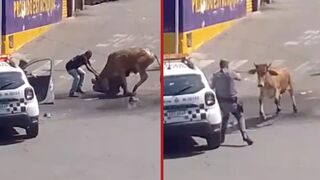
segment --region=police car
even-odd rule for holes
[[[220,108],[214,91],[211,88],[203,72],[191,62],[186,54],[170,54],[164,56],[164,134],[165,138],[168,138],[176,136],[196,136],[205,138],[210,149],[218,148],[220,146],[221,136],[221,126],[222,120]]]
[[[47,73],[47,75],[36,75],[28,72],[29,67],[36,64],[39,66],[39,63],[46,62],[52,63],[51,59],[36,60],[22,63],[18,65],[12,61],[4,58],[0,62],[0,127],[17,127],[24,128],[26,132],[28,138],[33,138],[37,136],[39,131],[39,127],[38,123],[39,117],[39,104],[52,103],[54,99],[53,90],[53,85],[52,81],[51,72]]]

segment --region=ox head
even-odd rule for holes
[[[101,91],[101,87],[98,80],[98,77],[94,77],[96,78],[92,78],[91,81],[93,85],[93,90],[97,92],[100,92]]]
[[[256,64],[254,63],[255,68],[248,71],[249,74],[253,74],[257,73],[258,80],[258,84],[257,86],[261,88],[265,86],[265,84],[267,77],[271,75],[272,76],[277,76],[278,74],[277,72],[269,68],[271,67],[271,63],[269,64]]]

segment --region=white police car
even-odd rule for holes
[[[32,65],[38,65],[43,62],[49,62],[52,66],[52,60],[48,59],[44,59],[42,60],[37,60],[31,61],[27,63],[22,63],[20,67],[14,63],[9,63],[9,61],[0,61],[0,127],[17,127],[24,128],[26,132],[28,138],[33,138],[37,136],[39,131],[39,127],[38,123],[39,117],[39,104],[48,103],[53,103],[54,98],[53,91],[53,86],[51,74],[52,74],[52,70],[51,65],[47,74],[41,75],[37,75],[27,72],[28,68]]]
[[[166,139],[175,136],[196,136],[205,138],[210,149],[218,148],[220,146],[221,136],[221,126],[222,120],[220,108],[214,92],[211,88],[205,76],[201,70],[190,62],[187,58],[187,55],[181,54],[175,55],[165,55],[164,60],[164,135]]]

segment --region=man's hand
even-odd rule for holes
[[[99,76],[99,72],[98,74],[91,65],[86,64],[86,69],[87,67],[88,71],[92,72],[96,78]]]
[[[241,77],[240,73],[238,73],[234,71],[232,71],[233,80],[234,79],[238,81],[241,81]]]

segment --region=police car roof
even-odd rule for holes
[[[9,63],[2,61],[0,61],[0,72],[14,72],[12,71],[17,72],[21,72],[21,69],[16,67],[11,66]]]
[[[164,58],[163,56],[164,61],[169,61],[180,60],[184,58],[188,58],[190,56],[186,53],[179,53],[177,54],[164,54]]]
[[[164,76],[178,75],[191,74],[201,74],[201,70],[198,67],[194,66],[194,68],[189,67],[189,66],[184,63],[180,61],[175,61],[171,62],[164,62]]]

